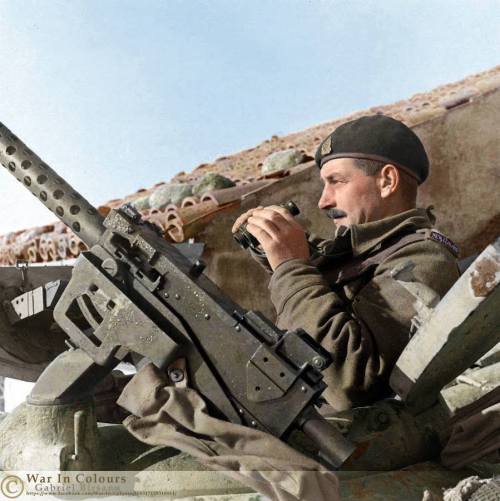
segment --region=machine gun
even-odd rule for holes
[[[300,428],[316,444],[322,457],[337,468],[353,453],[354,446],[319,415],[314,406],[325,387],[320,371],[332,363],[329,354],[302,330],[283,332],[256,311],[246,311],[229,299],[203,272],[204,264],[199,260],[190,260],[165,240],[153,225],[142,220],[139,213],[129,205],[112,211],[104,218],[78,193],[3,125],[0,123],[0,163],[89,246],[90,250],[82,254],[75,265],[70,279],[54,309],[54,319],[69,337],[70,349],[59,355],[40,376],[28,399],[28,403],[37,406],[59,406],[63,408],[91,399],[94,387],[121,362],[133,356],[136,362],[150,361],[165,372],[176,359],[185,358],[187,375],[177,368],[169,373],[174,382],[188,376],[190,385],[205,398],[214,414],[232,422],[254,427],[286,440],[292,428]]]

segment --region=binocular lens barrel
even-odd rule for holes
[[[247,227],[247,223],[243,223],[238,230],[234,233],[233,237],[238,244],[245,249],[249,247],[256,248],[259,244],[258,240],[254,236],[248,232]],[[296,204],[292,201],[289,201],[279,205],[281,207],[287,209],[289,213],[293,216],[300,214],[300,211]]]

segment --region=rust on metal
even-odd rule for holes
[[[497,286],[500,281],[500,262],[497,260],[490,257],[485,257],[482,259],[477,261],[474,265],[474,269],[471,274],[471,279],[470,284],[474,294],[477,297],[487,297],[493,289]]]

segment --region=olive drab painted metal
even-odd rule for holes
[[[0,161],[6,169],[50,210],[85,242],[88,246],[92,246],[99,238],[103,230],[102,224],[103,218],[94,207],[60,177],[4,125],[0,123]]]
[[[139,213],[129,205],[112,211],[103,219],[91,205],[3,125],[0,125],[0,160],[3,166],[91,248],[76,263],[71,278],[54,310],[54,318],[69,337],[71,349],[54,360],[39,378],[28,399],[31,406],[69,405],[90,398],[96,385],[131,352],[152,362],[161,369],[166,369],[177,358],[186,357],[191,386],[200,392],[211,404],[215,413],[228,420],[257,428],[283,438],[295,427],[302,428],[330,463],[340,466],[354,450],[354,446],[316,412],[314,406],[325,387],[318,366],[326,367],[332,362],[328,353],[302,330],[283,332],[257,312],[245,311],[223,294],[221,290],[202,273],[203,266],[198,262],[194,263],[163,239],[155,226],[142,220]]]

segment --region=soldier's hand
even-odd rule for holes
[[[232,233],[236,233],[241,225],[245,223],[252,214],[257,210],[264,209],[262,208],[264,207],[260,206],[259,207],[253,208],[245,212],[238,217],[235,221],[232,228]]]
[[[289,212],[287,209],[277,206],[268,206],[270,207],[253,209],[246,219],[248,232],[252,234],[260,243],[265,253],[271,267],[274,271],[281,264],[286,261],[293,259],[305,259],[309,258],[310,254],[309,246],[305,232],[301,226]]]

